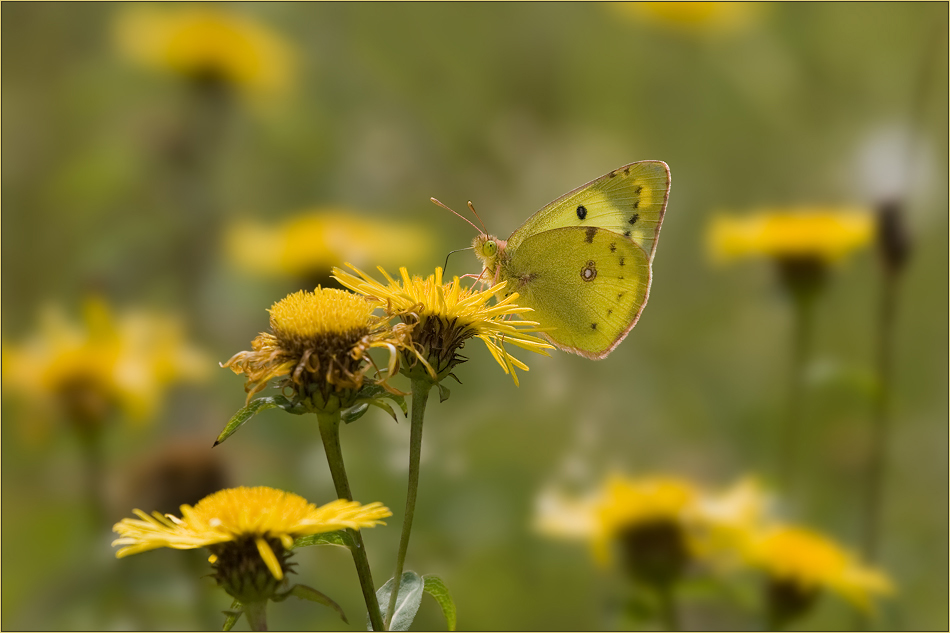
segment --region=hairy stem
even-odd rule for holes
[[[810,346],[813,320],[814,297],[798,294],[793,297],[794,309],[794,329],[792,345],[792,357],[789,372],[789,398],[786,421],[779,435],[780,440],[777,481],[783,489],[790,490],[796,467],[798,445],[801,433],[803,404],[805,368]]]
[[[318,413],[319,427],[337,496],[349,500],[353,499],[349,486],[342,455],[339,436],[340,412],[334,413]],[[362,537],[359,530],[347,529],[355,544],[352,553],[363,595],[373,630],[378,631],[385,630]]]
[[[250,602],[243,605],[243,612],[247,619],[249,627],[252,631],[268,631],[266,619],[266,612],[267,600],[257,602]]]
[[[393,579],[393,585],[388,606],[385,624],[388,631],[395,607],[402,575],[411,531],[418,486],[424,415],[429,392],[434,384],[427,378],[413,378],[411,383],[412,399],[409,474],[406,507]]]
[[[897,298],[897,274],[889,271],[885,275],[880,308],[877,346],[878,382],[874,402],[874,415],[868,468],[863,543],[863,552],[868,562],[873,562],[877,556],[883,489],[886,472],[886,450],[890,431],[889,416],[891,393],[893,357],[893,336]]]

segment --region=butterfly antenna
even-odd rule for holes
[[[471,225],[474,229],[480,233],[484,233],[476,225],[466,218],[465,218],[433,197],[429,197],[431,201],[441,207],[449,211],[465,221]]]
[[[462,251],[467,250],[469,250],[475,248],[471,246],[469,247],[454,250],[449,252],[447,255],[444,266],[443,267],[443,273],[447,270],[447,266],[449,257],[451,254]]]
[[[482,226],[484,234],[487,234],[487,229],[485,229],[485,224],[475,210],[472,201],[468,201],[468,206],[475,216],[479,221]]]

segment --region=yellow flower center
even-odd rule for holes
[[[374,307],[361,296],[337,289],[327,289],[318,287],[314,292],[302,291],[292,294],[270,307],[270,325],[275,336],[280,340],[311,339],[332,335],[365,335],[369,330],[369,323]]]

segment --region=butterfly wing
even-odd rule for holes
[[[501,278],[507,280],[506,294],[519,292],[517,303],[536,310],[528,317],[551,330],[544,333],[559,348],[593,359],[602,359],[613,350],[634,326],[647,300],[651,279],[651,256],[640,245],[618,233],[591,226],[555,228],[531,235],[521,242],[501,269]]]
[[[669,194],[670,174],[668,166],[663,161],[640,161],[623,166],[564,195],[544,207],[530,218],[508,238],[507,245],[508,251],[514,251],[530,237],[542,232],[565,227],[595,227],[609,230],[633,240],[648,254],[648,259],[652,260]]]

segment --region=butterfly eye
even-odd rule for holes
[[[488,256],[492,256],[496,254],[497,250],[497,243],[493,240],[487,241],[484,245],[483,249],[484,253]]]

